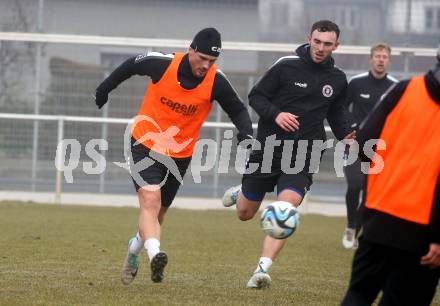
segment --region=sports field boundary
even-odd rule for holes
[[[111,207],[138,207],[137,195],[104,194],[98,193],[62,193],[61,198],[61,203],[56,205],[85,205]],[[346,211],[345,205],[341,202],[329,201],[311,201],[306,198],[300,207],[300,212],[317,214],[329,216],[346,216]],[[232,210],[234,208],[226,208],[222,206],[220,198],[186,197],[176,197],[173,203],[172,207],[182,209],[209,210],[229,209]],[[46,204],[55,203],[55,194],[51,192],[7,191],[0,191],[0,201],[12,201],[25,202],[42,203]],[[268,200],[263,202],[263,207],[272,201]]]

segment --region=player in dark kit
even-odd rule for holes
[[[140,209],[139,214],[138,232],[130,241],[122,272],[122,282],[127,285],[135,279],[139,265],[139,255],[142,249],[146,249],[150,262],[152,282],[161,282],[164,276],[163,272],[168,260],[167,254],[160,250],[161,223],[177,192],[190,161],[201,127],[208,115],[214,100],[224,109],[238,130],[238,141],[252,137],[252,126],[248,112],[240,99],[223,73],[214,65],[221,51],[221,41],[220,34],[215,28],[206,28],[196,34],[187,53],[164,54],[153,52],[128,59],[105,79],[96,90],[96,103],[100,109],[107,101],[109,93],[125,80],[134,75],[149,76],[152,81],[148,86],[142,105],[131,130],[131,149],[130,170],[138,196]]]
[[[397,79],[387,74],[390,63],[391,49],[387,44],[379,43],[371,47],[369,60],[370,66],[369,72],[364,73],[353,76],[348,85],[347,92],[347,103],[353,117],[353,125],[356,126],[363,120],[386,91],[391,85],[396,83]],[[357,159],[343,168],[347,183],[346,201],[347,211],[347,224],[342,241],[343,248],[356,248],[357,244],[356,235],[356,228],[357,212],[359,207],[361,191],[364,185],[366,173],[361,172],[361,162]]]
[[[226,191],[222,201],[224,206],[236,205],[237,213],[240,220],[250,220],[257,212],[266,193],[272,191],[277,187],[278,200],[288,202],[297,208],[312,184],[312,175],[317,169],[322,151],[322,143],[326,138],[323,120],[327,119],[333,131],[338,139],[353,139],[356,133],[350,129],[348,113],[345,107],[345,93],[347,85],[345,73],[336,67],[331,54],[338,47],[339,27],[331,21],[322,20],[313,24],[309,37],[309,42],[297,48],[296,55],[280,58],[266,73],[249,93],[249,103],[259,115],[257,138],[262,150],[252,150],[247,167],[258,165],[258,169],[252,173],[243,174],[242,186],[233,187]],[[264,240],[260,260],[254,273],[247,285],[248,288],[265,288],[271,285],[268,269],[281,250],[287,240],[279,240],[266,236]],[[320,141],[321,145],[316,164],[311,163],[313,144]],[[306,142],[307,146],[303,153],[299,145],[301,141]],[[293,170],[291,165],[302,164],[300,169]]]

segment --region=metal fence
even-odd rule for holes
[[[0,185],[3,190],[53,191],[59,201],[62,192],[115,193],[131,193],[133,189],[128,171],[118,165],[126,163],[124,152],[124,133],[128,125],[132,123],[132,119],[67,116],[0,113],[1,152]],[[239,184],[241,176],[235,165],[236,150],[232,149],[232,159],[228,161],[227,173],[219,173],[220,142],[224,139],[222,131],[234,129],[233,124],[222,122],[205,122],[202,129],[201,135],[206,135],[210,130],[214,131],[214,139],[217,145],[215,152],[215,164],[206,171],[201,171],[201,183],[194,181],[191,166],[184,180],[185,188],[180,192],[185,195],[212,196],[217,196],[228,187],[235,184]],[[88,142],[93,140],[104,141],[109,145],[106,149],[99,152],[103,157],[104,168],[96,174],[88,174],[85,170],[85,163],[97,163],[85,150]],[[66,155],[56,154],[62,141],[73,139],[79,143],[79,161],[72,166],[67,164],[74,153],[72,147]],[[327,154],[324,170],[321,176],[325,173],[332,175],[332,167],[331,154]],[[320,192],[318,187],[317,195],[327,197],[332,195],[332,188]],[[65,165],[71,173],[72,181],[66,180],[62,170]],[[36,133],[37,137],[36,147],[31,146],[32,138]],[[334,187],[343,182],[334,182]],[[326,130],[330,135],[330,129],[326,126]],[[325,185],[322,178],[320,184]],[[329,181],[336,180],[330,177]]]
[[[0,32],[0,47],[14,55],[11,65],[3,68],[0,79],[3,89],[0,93],[0,185],[1,190],[62,191],[85,192],[132,193],[133,187],[128,172],[112,163],[124,161],[123,148],[123,134],[129,118],[136,114],[147,85],[147,78],[135,77],[125,82],[111,94],[109,103],[102,111],[96,108],[92,96],[95,88],[109,73],[127,57],[150,50],[162,51],[183,50],[190,43],[186,40],[144,39],[74,35],[61,35],[29,33]],[[233,42],[225,41],[224,53],[218,63],[246,104],[249,90],[270,64],[262,64],[261,60],[269,55],[274,58],[288,54],[295,48],[293,44]],[[431,48],[417,48],[401,47],[393,49],[393,65],[390,73],[400,78],[426,71],[434,62],[435,49]],[[195,184],[187,174],[180,194],[198,196],[219,196],[228,186],[240,183],[240,176],[232,166],[227,174],[219,173],[215,168],[203,174],[202,184]],[[340,199],[344,193],[345,183],[343,178],[336,177],[333,167],[333,150],[328,150],[325,154],[311,193],[312,197],[335,197]],[[60,139],[76,138],[81,145],[80,165],[73,171],[74,184],[67,184],[55,167],[56,149]],[[342,46],[335,55],[336,63],[350,75],[368,70],[369,46]],[[86,143],[92,139],[106,139],[110,148],[104,153],[107,161],[105,173],[87,176],[82,169],[83,163],[92,161],[83,151]],[[215,103],[206,124],[200,133],[201,137],[213,139],[219,144],[225,129],[231,126],[227,117]],[[249,108],[253,123],[257,122],[258,116]],[[333,137],[329,131],[327,137]]]

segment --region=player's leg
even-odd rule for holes
[[[267,235],[266,236],[263,244],[262,253],[262,257],[267,257],[273,260],[277,257],[282,248],[288,240],[286,239],[275,239]],[[279,201],[283,201],[291,203],[293,206],[297,207],[300,205],[305,194],[297,190],[291,189],[283,189],[276,199]]]
[[[384,284],[388,273],[388,265],[393,259],[388,250],[389,247],[384,246],[370,242],[360,237],[359,246],[355,253],[353,260],[351,276],[348,289],[341,303],[341,306],[350,306],[354,305],[365,306],[371,306]]]
[[[269,177],[260,177],[254,174],[250,175],[244,174],[241,185],[235,186],[227,189],[222,199],[223,205],[226,207],[236,205],[237,214],[240,220],[245,221],[252,219],[256,212],[257,212],[266,193],[272,191],[276,182],[277,175]]]
[[[134,165],[137,164],[149,156],[149,150],[142,145],[134,145],[135,140],[133,138],[131,149],[132,157],[130,160],[130,169],[135,187],[138,194],[139,206],[139,213],[138,232],[134,238],[130,239],[128,252],[124,262],[121,279],[124,284],[128,284],[132,282],[136,276],[139,265],[139,255],[143,247],[146,248],[150,262],[160,251],[160,224],[167,210],[161,207],[161,192],[160,185],[164,179],[166,174],[166,167],[159,162],[151,160],[146,169],[140,169]],[[161,262],[168,261],[163,255],[159,256]]]
[[[130,239],[127,255],[124,261],[121,280],[124,284],[128,284],[132,282],[136,276],[140,262],[139,255],[142,249],[146,248],[150,259],[160,252],[160,214],[162,219],[165,212],[161,207],[161,196],[160,189],[153,190],[154,185],[140,187],[135,181],[135,186],[138,193],[139,207],[138,232],[135,237]],[[150,173],[149,175],[150,179],[154,175]],[[143,176],[146,180],[146,175],[144,172]],[[152,168],[150,172],[154,172]]]
[[[267,288],[271,286],[271,279],[268,273],[273,262],[277,257],[287,241],[287,239],[275,239],[267,235],[266,235],[263,241],[261,255],[257,267],[247,285],[248,288]],[[309,174],[303,174],[291,175],[281,174],[278,179],[277,186],[278,195],[277,198],[278,201],[285,201],[290,203],[297,208],[301,203],[312,182],[312,176]]]
[[[234,186],[226,190],[223,196],[222,201],[223,206],[228,207],[235,205],[239,202],[242,213],[238,216],[243,220],[247,220],[253,217],[266,193],[269,189],[264,185],[260,186],[258,182],[253,179],[268,179],[268,174],[262,175],[259,168],[253,173],[244,173],[241,185]],[[250,163],[255,163],[261,165],[262,161],[262,157],[260,153],[251,152],[248,162],[247,168]],[[273,190],[274,182],[271,182],[272,186],[271,192]],[[246,186],[242,185],[246,182]],[[243,189],[245,189],[245,193],[243,193]]]
[[[276,179],[275,177],[263,177],[265,178],[249,175],[244,175],[242,181],[241,189],[239,193],[238,199],[236,205],[236,209],[237,215],[240,220],[245,221],[252,219],[257,212],[266,193],[273,190]]]
[[[169,260],[166,253],[161,251],[160,247],[161,225],[166,209],[162,208],[161,203],[161,191],[160,189],[153,191],[149,189],[147,185],[139,189],[138,194],[140,206],[139,223],[139,231],[145,242],[143,247],[146,249],[150,263],[151,271],[151,279],[155,282],[160,282],[163,278],[163,270]]]
[[[266,192],[273,191],[274,186],[277,182],[278,174],[270,176],[260,176],[256,174],[243,176],[242,184],[237,197],[236,206],[237,214],[240,220],[244,221],[252,219],[257,212],[265,195]],[[247,284],[247,288],[266,288],[270,287],[271,281],[270,276],[265,272],[266,266],[271,264],[271,260],[268,258],[261,258],[259,262],[260,270],[258,267]]]
[[[140,261],[139,259],[139,255],[144,246],[148,250],[149,257],[159,252],[160,240],[160,225],[158,220],[158,216],[161,209],[160,204],[160,190],[149,190],[145,187],[138,187],[139,211],[138,234],[129,240],[128,252],[124,262],[121,279],[124,284],[128,284],[132,282],[137,274]]]
[[[161,167],[152,161],[149,167],[139,171],[135,165],[143,160],[148,154],[148,149],[142,145],[133,145],[136,141],[132,137],[131,142],[131,157],[129,166],[136,191],[138,195],[139,205],[139,214],[138,231],[136,235],[129,240],[129,244],[127,254],[124,261],[122,272],[121,279],[124,284],[128,284],[132,282],[137,274],[140,261],[139,255],[145,244],[148,236],[160,237],[160,227],[157,219],[160,209],[160,190],[149,188],[149,184],[159,184],[163,175]]]
[[[160,241],[150,240],[150,245],[146,241],[146,247],[150,260],[151,278],[153,282],[161,282],[164,277],[164,270],[168,262],[168,257],[166,253],[160,250]],[[160,190],[161,194],[161,207],[158,216],[158,221],[161,226],[163,222],[165,214],[172,203],[182,182],[178,180],[175,176],[170,173],[169,172],[167,180]],[[175,159],[176,164],[181,177],[183,178],[190,163],[190,158],[186,158],[184,159]]]
[[[361,192],[360,201],[356,211],[356,237],[355,242],[353,248],[357,248],[358,246],[358,236],[359,236],[362,224],[362,216],[364,212],[365,208],[366,195],[366,191],[367,181],[368,175],[364,173],[363,172],[360,180],[361,182]]]
[[[346,199],[347,217],[347,223],[342,240],[342,244],[344,248],[352,248],[357,245],[356,240],[356,227],[360,195],[362,187],[362,183],[363,175],[360,168],[360,161],[358,160],[352,164],[344,167],[344,173],[346,178],[347,184],[347,189],[345,199]]]

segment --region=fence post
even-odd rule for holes
[[[57,154],[57,158],[56,163],[57,163],[56,172],[56,178],[55,199],[55,204],[61,204],[62,181],[62,170],[58,169],[62,169],[63,158],[62,154]],[[61,143],[63,139],[64,135],[64,118],[60,117],[58,120],[57,144],[57,145]]]
[[[215,139],[217,147],[216,152],[217,157],[216,155],[214,170],[213,175],[213,194],[212,192],[213,197],[217,197],[218,195],[219,175],[219,170],[218,172],[220,154],[221,146],[221,128],[216,126],[215,131]],[[216,104],[217,108],[216,113],[216,121],[217,123],[221,121],[221,110],[219,104]]]
[[[38,42],[36,43],[35,66],[35,84],[34,107],[34,114],[37,115],[40,113],[41,87],[41,67],[42,47],[42,43]],[[32,156],[31,179],[31,190],[36,191],[37,168],[38,156],[39,134],[39,120],[34,120],[33,133]],[[38,5],[37,30],[40,34],[43,30],[43,16],[44,0],[39,0]]]
[[[99,179],[99,193],[104,193],[105,189],[105,171],[101,173]],[[108,124],[107,122],[103,122],[101,129],[101,138],[105,140],[106,140],[108,136]],[[102,118],[108,118],[108,104],[103,107]],[[103,150],[101,154],[103,155],[106,160],[106,150]]]
[[[105,171],[104,171],[100,174],[99,181],[99,193],[104,193],[105,189]],[[107,139],[108,135],[108,124],[107,122],[103,122],[101,128],[101,138],[105,140]],[[109,104],[111,103],[107,103],[103,108],[102,114],[102,118],[108,118],[109,110]],[[106,154],[107,150],[103,150],[101,154],[103,155],[106,160]],[[109,76],[109,72],[107,71],[106,70],[104,77],[106,78]]]

